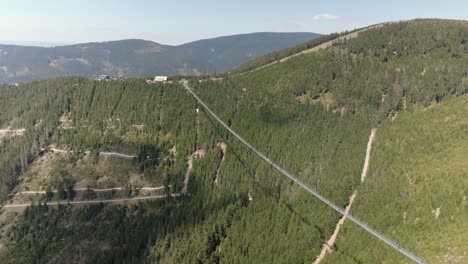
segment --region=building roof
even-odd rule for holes
[[[156,76],[154,80],[156,82],[162,82],[167,81],[168,77],[166,76]]]

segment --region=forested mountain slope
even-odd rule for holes
[[[468,209],[466,198],[468,194],[468,163],[466,159],[468,152],[468,95],[460,98],[451,98],[430,107],[424,111],[399,113],[393,121],[387,120],[380,126],[377,136],[368,178],[365,184],[360,187],[353,214],[380,230],[390,234],[406,245],[413,245],[416,252],[425,257],[428,263],[464,263],[468,259],[465,233],[467,229]],[[393,259],[395,263],[407,261],[397,254],[376,243],[374,239],[347,222],[345,228],[339,237],[335,252],[323,263],[349,263],[356,259],[368,264],[375,259]]]
[[[98,82],[77,78],[63,78],[16,86],[1,85],[0,128],[25,128],[24,134],[7,137],[0,145],[2,168],[2,195],[32,188],[73,188],[84,182],[77,171],[87,170],[92,177],[87,183],[92,187],[109,187],[124,183],[126,178],[139,184],[164,185],[167,198],[129,206],[121,205],[65,206],[59,207],[33,206],[22,213],[1,209],[2,232],[0,243],[8,245],[0,251],[2,259],[17,263],[80,261],[95,263],[136,262],[169,263],[297,263],[314,261],[324,243],[332,234],[340,216],[263,163],[209,117],[181,85],[150,85],[141,80]],[[193,77],[190,82],[202,99],[235,130],[261,151],[329,199],[344,208],[355,189],[358,194],[351,212],[368,224],[430,263],[464,262],[468,249],[465,242],[467,195],[465,150],[468,128],[465,111],[468,89],[468,48],[468,23],[460,21],[432,20],[416,20],[386,25],[362,32],[356,37],[315,53],[303,55],[242,75],[224,75],[218,80],[203,80]],[[346,220],[331,254],[327,254],[324,263],[409,263],[401,256]],[[107,158],[97,154],[104,151],[119,151],[141,157],[122,165],[126,173],[105,169]],[[367,179],[363,184],[360,179],[370,132],[377,130]],[[190,159],[196,153],[186,194],[182,193]],[[74,151],[73,155],[61,157],[49,151],[51,146]],[[64,198],[57,195],[25,198],[45,202]],[[51,173],[38,174],[38,168],[49,160],[52,165]],[[132,197],[140,195],[130,191],[125,194],[108,194]],[[226,154],[219,146],[219,142],[227,145]],[[85,199],[80,195],[66,199]],[[6,204],[16,203],[11,197]]]
[[[158,75],[195,74],[223,72],[261,55],[304,42],[319,36],[319,34],[309,33],[274,33],[265,32],[259,33],[243,34],[196,41],[177,46],[164,45],[149,41],[139,40],[126,40],[97,43],[87,43],[65,46],[52,47],[48,48],[5,45],[0,45],[0,83],[5,83],[21,82],[61,76],[74,76],[78,75],[95,78],[102,74],[118,77],[144,77]]]

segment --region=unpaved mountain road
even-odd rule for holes
[[[7,136],[19,136],[24,134],[26,130],[24,128],[18,129],[11,129],[11,127],[9,127],[5,129],[0,129],[0,140]]]
[[[114,152],[99,152],[99,155],[102,156],[113,156],[128,159],[132,159],[136,157],[135,155],[131,155]],[[70,154],[74,153],[74,151],[61,150],[56,148],[50,148],[50,151],[57,153]],[[90,154],[90,151],[86,151],[83,153],[87,154]]]
[[[102,200],[75,201],[62,201],[48,202],[47,204],[48,206],[69,205],[76,205],[97,204],[103,203],[114,204],[112,203],[118,204],[122,204],[141,201],[148,200],[162,199],[168,197],[167,195],[158,195],[156,196],[149,196],[129,198],[112,199]],[[23,208],[33,205],[32,203],[26,203],[22,204],[8,204],[3,206],[2,209],[6,209]],[[172,194],[171,197],[176,197],[180,196],[180,194]]]
[[[125,154],[114,152],[99,152],[99,155],[102,156],[111,156],[123,158],[130,159],[132,159],[136,157],[135,155],[131,155]]]
[[[124,191],[129,189],[125,187],[104,188],[101,189],[97,188],[85,188],[84,187],[80,188],[73,189],[74,191],[78,191],[80,192],[89,190],[95,192],[101,192],[120,191]],[[38,190],[34,191],[24,191],[16,192],[12,195],[18,196],[16,195],[31,195],[46,194],[46,191],[41,190]],[[158,186],[160,187],[146,187],[136,188],[136,190],[143,191],[155,191],[162,190],[166,187],[162,186]],[[59,191],[57,190],[51,190],[52,193],[56,193]]]

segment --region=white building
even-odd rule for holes
[[[157,76],[154,78],[154,82],[166,82],[168,79],[168,77],[166,76]]]

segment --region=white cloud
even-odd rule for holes
[[[322,14],[314,15],[313,20],[317,21],[328,20],[338,20],[343,18],[340,16],[328,13],[324,13]]]

